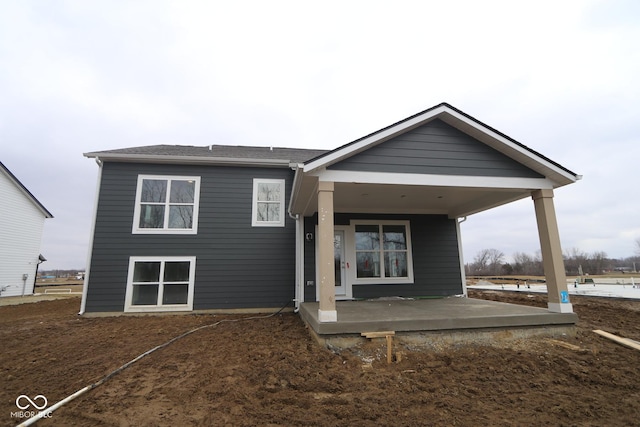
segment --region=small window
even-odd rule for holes
[[[131,257],[130,262],[126,296],[125,311],[130,312],[161,311],[185,311],[192,310],[193,302],[193,290],[195,270],[195,257],[174,257],[162,258],[140,257]]]
[[[133,233],[146,233],[195,234],[197,230],[200,178],[195,177],[155,176],[139,175],[134,216]]]
[[[252,226],[264,226],[283,227],[285,223],[284,201],[285,201],[285,180],[263,179],[256,179],[253,180],[253,196],[252,219]]]
[[[375,223],[371,222],[359,221],[355,226],[356,283],[362,283],[413,282],[412,258],[411,253],[409,223],[405,222],[398,223],[394,222]]]

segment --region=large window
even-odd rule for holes
[[[281,227],[285,225],[285,214],[284,210],[285,192],[285,180],[276,179],[261,179],[257,178],[253,180],[253,197],[252,220],[252,226],[272,226]]]
[[[198,207],[199,197],[200,177],[155,176],[139,175],[134,216],[133,233],[148,233],[195,234],[197,230]]]
[[[177,311],[192,310],[193,302],[193,288],[195,272],[195,257],[131,257],[130,261],[126,297],[125,311],[133,312],[156,311]]]
[[[407,282],[413,282],[413,276],[409,224],[408,222],[392,222],[386,223],[356,222],[355,230],[356,283],[381,283],[398,281]]]

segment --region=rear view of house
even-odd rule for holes
[[[331,151],[243,146],[152,146],[85,153],[100,165],[99,184],[82,313],[216,310],[262,310],[280,307],[292,300],[296,305],[317,304],[318,322],[337,322],[336,301],[366,299],[387,296],[418,297],[466,295],[459,222],[465,217],[526,197],[533,198],[549,290],[549,311],[565,313],[573,310],[565,298],[566,284],[553,203],[553,189],[578,181],[578,175],[446,103],[438,105]]]
[[[33,294],[37,267],[44,259],[40,253],[42,235],[45,219],[54,217],[10,171],[5,165],[0,162],[0,297]]]

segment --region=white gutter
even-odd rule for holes
[[[97,217],[99,196],[103,166],[103,162],[97,157],[94,158],[99,167],[95,194],[93,218],[90,231],[90,238],[85,269],[85,274],[81,304],[79,315],[83,315],[85,313],[89,279],[93,245],[95,236],[95,226]]]
[[[103,153],[95,153],[91,152],[82,154],[89,158],[101,156],[102,161],[135,162],[167,163],[174,164],[215,164],[220,165],[251,166],[276,167],[289,167],[290,163],[289,160],[277,159],[232,158],[223,157],[201,156],[181,156],[161,155],[139,154]]]

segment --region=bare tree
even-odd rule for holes
[[[579,274],[580,270],[587,267],[588,254],[579,249],[574,247],[567,250],[563,254],[565,266],[566,271],[572,274]]]
[[[514,263],[514,267],[513,274],[535,275],[539,275],[543,274],[542,267],[541,257],[537,254],[532,256],[532,255],[525,253],[517,252],[513,254]]]
[[[496,249],[482,249],[475,257],[472,266],[472,273],[483,275],[490,274],[492,275],[500,273],[504,259],[504,253]]]
[[[640,237],[635,240],[636,246],[636,247],[635,251],[636,255],[640,256]]]
[[[604,265],[607,259],[607,253],[600,251],[599,252],[595,252],[589,256],[590,265],[589,266],[593,274],[601,274],[604,269]]]

